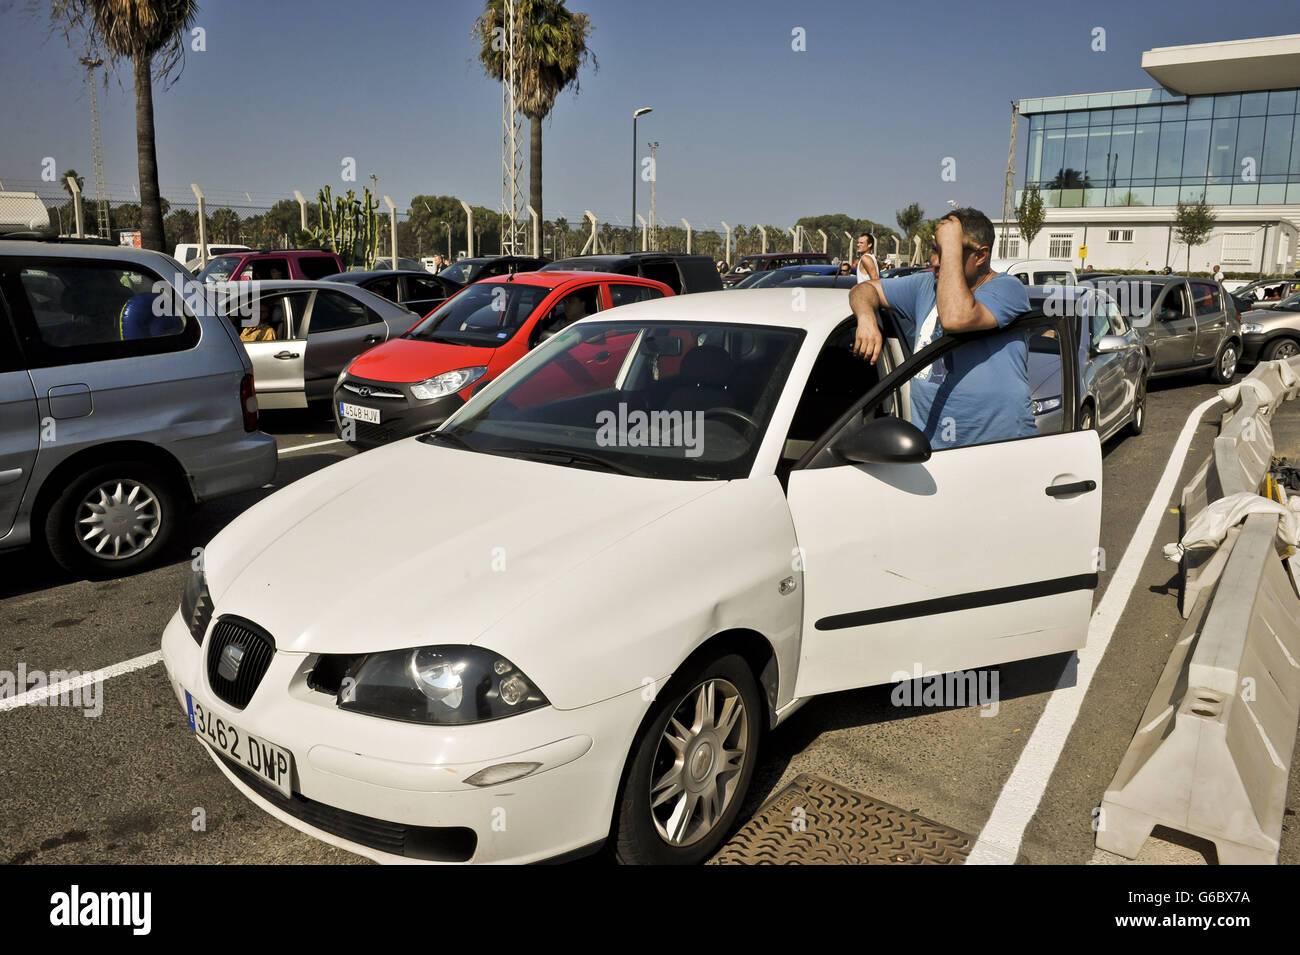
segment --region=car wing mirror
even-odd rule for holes
[[[921,430],[908,422],[896,417],[876,418],[845,435],[832,445],[832,452],[840,459],[850,463],[877,464],[891,463],[897,464],[926,462],[930,457],[932,450],[929,442]]]
[[[1124,337],[1118,335],[1108,334],[1101,337],[1095,348],[1096,354],[1106,354],[1118,352],[1123,350],[1127,347],[1128,343]]]

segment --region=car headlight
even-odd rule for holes
[[[1032,410],[1034,415],[1040,415],[1061,408],[1062,404],[1062,398],[1058,396],[1041,399],[1034,399],[1032,402]]]
[[[184,587],[180,609],[181,615],[196,643],[201,644],[212,616],[213,602],[207,587],[205,575],[202,570],[192,569]]]
[[[335,382],[334,390],[337,391],[341,386],[348,374],[351,363],[349,361],[340,372]]]
[[[1241,323],[1241,330],[1243,334],[1259,334],[1263,332],[1263,327],[1260,323],[1246,322]]]
[[[446,725],[490,721],[548,705],[548,700],[522,672],[498,654],[473,646],[435,646],[370,654],[355,661],[343,677],[335,700],[341,709],[402,721]]]
[[[411,392],[417,399],[428,400],[445,396],[457,392],[481,378],[487,371],[486,366],[459,369],[443,373],[430,379],[411,385]]]

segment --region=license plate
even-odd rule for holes
[[[203,741],[271,784],[286,796],[292,795],[292,772],[293,758],[290,752],[237,728],[219,716],[210,712],[186,690],[186,703],[190,726]]]
[[[380,410],[362,406],[340,402],[340,409],[341,417],[345,419],[349,418],[358,421],[375,424],[379,424],[381,419]]]

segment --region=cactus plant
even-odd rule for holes
[[[358,264],[367,269],[373,268],[377,256],[380,232],[377,200],[368,187],[364,188],[362,200],[356,197],[354,190],[348,190],[345,196],[332,196],[329,185],[317,191],[320,211],[318,232],[323,242],[328,242],[340,257],[346,269]]]

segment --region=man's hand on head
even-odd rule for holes
[[[942,255],[950,255],[950,259],[955,258],[959,260],[965,240],[964,230],[960,220],[953,216],[948,216],[938,222],[935,229],[934,240]]]

